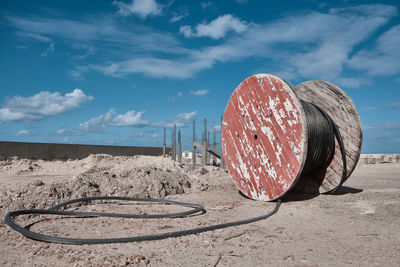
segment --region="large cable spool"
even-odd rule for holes
[[[233,181],[240,191],[252,199],[268,201],[277,199],[285,194],[293,187],[305,192],[324,193],[333,191],[340,187],[353,171],[359,158],[361,150],[362,134],[360,118],[351,99],[338,87],[330,83],[322,81],[311,81],[303,83],[293,88],[283,80],[273,75],[267,74],[257,74],[246,79],[236,88],[229,100],[225,110],[222,128],[222,152],[229,172]],[[310,154],[317,154],[320,145],[315,139],[320,139],[315,134],[313,122],[306,114],[305,107],[308,115],[312,109],[338,129],[339,135],[332,139],[332,152],[328,148],[323,151],[330,151],[328,158],[321,159],[321,163],[311,170],[309,169]],[[312,159],[313,163],[320,159]],[[347,166],[343,172],[343,165]]]

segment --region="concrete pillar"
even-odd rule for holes
[[[223,116],[221,116],[221,134],[220,141],[221,157],[221,168],[225,168],[225,166],[226,168],[223,154],[222,145],[222,134],[223,120]]]
[[[176,124],[174,124],[174,126],[172,130],[172,144],[171,146],[172,150],[171,155],[172,153],[172,160],[176,161]]]
[[[167,156],[166,155],[166,127],[164,127],[163,132],[163,157]]]
[[[205,117],[204,122],[204,128],[203,139],[203,143],[202,160],[202,164],[204,167],[207,163],[207,120]]]
[[[180,163],[181,165],[182,161],[182,153],[181,138],[181,130],[178,130],[178,163]]]
[[[193,170],[195,169],[196,165],[196,134],[195,125],[195,121],[193,121],[193,142],[192,159],[192,166]]]

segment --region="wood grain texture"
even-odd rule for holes
[[[222,150],[228,170],[235,184],[244,194],[253,199],[267,201],[276,199],[285,194],[295,183],[299,177],[304,164],[307,151],[307,136],[304,112],[299,100],[289,85],[281,79],[275,76],[267,74],[258,74],[248,78],[237,87],[230,98],[225,111],[222,128]]]
[[[347,179],[353,171],[360,157],[362,142],[362,133],[361,120],[353,102],[345,92],[337,86],[329,82],[318,80],[314,80],[301,83],[293,88],[297,96],[301,99],[316,105],[322,109],[334,120],[338,127],[343,139],[346,154],[347,174]],[[311,174],[303,175],[296,184],[296,188],[305,192],[313,192],[326,193],[336,188],[341,181],[343,164],[342,158],[338,142],[335,139],[335,154],[333,159],[328,168],[319,172]]]

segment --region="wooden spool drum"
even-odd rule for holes
[[[292,88],[283,80],[278,77],[268,74],[257,74],[248,78],[239,85],[233,93],[225,110],[222,128],[222,152],[229,172],[236,186],[247,196],[253,199],[267,201],[274,200],[282,196],[294,187],[304,192],[325,193],[336,189],[341,184],[343,162],[339,146],[336,139],[335,153],[330,165],[326,168],[302,176],[302,171],[306,160],[308,147],[307,122],[300,99],[316,105],[325,111],[336,123],[342,136],[346,154],[347,178],[352,173],[360,156],[362,139],[361,121],[352,101],[341,89],[330,83],[322,81],[309,81]]]

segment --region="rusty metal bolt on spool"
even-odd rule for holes
[[[236,186],[247,196],[256,200],[270,201],[280,198],[293,188],[309,193],[325,193],[337,190],[351,174],[355,167],[360,156],[362,140],[362,132],[360,118],[354,105],[350,98],[342,89],[331,83],[324,81],[308,81],[298,85],[293,88],[281,78],[268,74],[257,74],[246,79],[236,88],[229,100],[225,110],[222,128],[222,150],[227,168]]]

